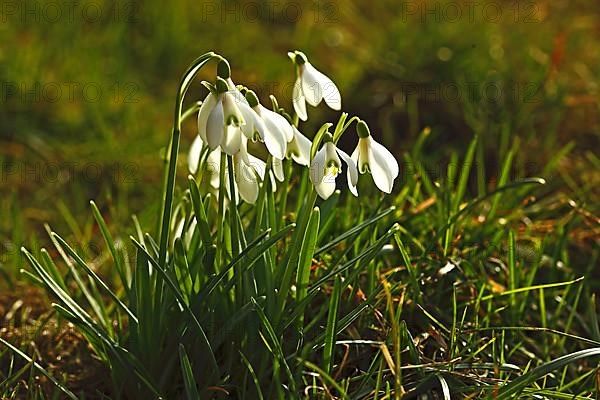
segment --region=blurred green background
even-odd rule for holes
[[[434,176],[444,174],[451,150],[463,152],[474,133],[482,138],[476,161],[485,166],[487,179],[471,183],[469,189],[476,196],[495,181],[500,163],[510,146],[518,146],[515,176],[540,175],[549,179],[548,192],[558,209],[572,199],[585,206],[591,216],[597,215],[599,200],[599,112],[598,84],[600,76],[600,6],[594,1],[362,1],[357,0],[256,2],[252,1],[67,1],[2,1],[0,12],[0,159],[1,163],[0,248],[4,270],[19,267],[18,247],[32,244],[46,221],[63,231],[91,230],[91,217],[87,200],[95,198],[113,223],[130,221],[130,214],[138,214],[144,223],[151,224],[160,201],[162,166],[159,156],[169,137],[174,96],[181,75],[191,61],[206,51],[214,50],[231,60],[234,80],[255,89],[265,105],[272,93],[289,109],[294,72],[285,52],[296,49],[304,51],[315,66],[333,78],[341,90],[344,110],[369,122],[372,131],[394,150],[399,160],[425,127],[431,131],[421,153]],[[309,137],[324,122],[338,117],[330,109],[309,109],[310,121],[300,127]],[[186,151],[196,131],[192,121],[186,123],[181,151]],[[206,94],[196,81],[186,102],[198,100]],[[181,176],[185,176],[185,161],[180,161]]]

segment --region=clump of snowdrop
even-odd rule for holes
[[[373,139],[366,123],[355,116],[346,124],[347,114],[343,112],[333,134],[327,130],[334,124],[325,124],[314,136],[314,141],[300,132],[298,120],[307,121],[306,103],[316,106],[323,101],[334,110],[341,110],[341,96],[337,87],[330,78],[315,69],[302,52],[297,51],[288,53],[296,68],[296,80],[293,91],[293,112],[290,116],[272,96],[273,110],[263,106],[255,92],[232,81],[229,63],[223,59],[218,64],[215,84],[203,82],[210,92],[199,107],[198,118],[198,134],[190,149],[188,164],[191,173],[210,172],[210,185],[214,190],[224,185],[229,196],[233,193],[247,203],[254,204],[266,178],[270,181],[271,189],[276,191],[276,181],[285,181],[284,164],[294,162],[309,169],[309,178],[316,194],[325,200],[336,190],[336,180],[345,170],[346,180],[351,194],[358,196],[357,186],[359,174],[370,173],[377,187],[385,193],[391,193],[394,181],[399,173],[398,163],[392,154],[384,147]],[[338,147],[337,143],[352,122],[356,122],[356,129],[359,139],[358,144],[351,156]],[[269,157],[266,161],[250,153],[248,146],[249,141],[263,145],[263,153]],[[230,166],[220,174],[223,157]],[[199,168],[203,163],[211,164],[209,168]],[[234,179],[229,181],[229,170],[233,173]],[[230,188],[230,182],[234,184],[235,188]]]

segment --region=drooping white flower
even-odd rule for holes
[[[321,149],[317,152],[310,164],[310,178],[319,196],[324,199],[328,199],[335,190],[336,186],[335,180],[343,168],[340,158],[347,164],[347,180],[350,191],[356,196],[358,195],[356,188],[358,177],[358,172],[355,162],[344,152],[336,147],[332,140],[331,134],[326,133],[324,139],[324,144]]]
[[[312,146],[312,142],[307,138],[294,126],[292,126],[294,134],[294,138],[288,143],[286,157],[291,158],[297,163],[304,166],[309,166],[310,162],[310,151]]]
[[[235,181],[237,189],[241,198],[247,203],[252,204],[256,203],[260,188],[260,182],[264,181],[266,172],[266,163],[262,160],[248,153],[247,148],[247,137],[242,137],[242,145],[239,153],[233,156]],[[269,175],[271,180],[272,190],[276,191],[276,182],[271,171]]]
[[[352,160],[356,163],[361,174],[369,172],[371,174],[376,186],[382,191],[389,194],[392,190],[394,181],[399,174],[399,167],[396,160],[390,151],[373,139],[366,123],[362,120],[357,123],[357,133],[359,137],[359,141],[357,146],[351,156]]]
[[[249,153],[247,149],[247,139],[244,135],[241,140],[240,150],[232,157],[234,169],[234,183],[236,198],[236,202],[240,196],[247,203],[254,204],[259,190],[259,184],[265,179],[266,166],[265,162]],[[218,148],[209,152],[205,161],[204,176],[208,177],[211,190],[216,192],[221,185],[220,174],[222,149]],[[202,151],[206,146],[198,135],[191,146],[188,156],[188,166],[191,173],[196,174],[199,168],[198,164]],[[223,179],[228,197],[231,197],[231,189],[229,179],[228,169],[225,169]],[[272,190],[276,191],[276,183],[273,171],[270,171],[269,175],[271,182]]]
[[[323,99],[328,106],[334,110],[341,110],[341,96],[339,90],[330,78],[319,71],[308,61],[306,56],[302,52],[296,51],[287,54],[297,66],[297,77],[293,89],[292,97],[294,109],[299,118],[304,121],[308,119],[306,108],[306,101],[315,108]]]
[[[294,135],[292,126],[285,117],[277,113],[266,108],[260,104],[256,95],[251,89],[245,93],[245,97],[248,104],[248,109],[244,106],[241,108],[251,115],[248,116],[251,120],[250,126],[242,128],[248,138],[252,138],[256,135],[265,145],[270,154],[275,158],[281,160],[285,157],[287,147],[287,143],[293,139]]]
[[[198,132],[203,142],[207,144],[211,150],[214,150],[221,145],[224,152],[231,155],[235,154],[239,151],[241,144],[241,132],[240,127],[245,125],[245,119],[232,92],[230,92],[226,81],[218,76],[216,87],[216,91],[208,94],[201,106],[198,115]]]

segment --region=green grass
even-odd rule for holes
[[[121,19],[90,24],[76,18],[73,24],[37,23],[32,30],[13,18],[0,32],[7,37],[0,74],[4,82],[97,82],[105,89],[134,83],[136,103],[112,96],[96,103],[83,101],[31,102],[10,98],[0,112],[3,135],[2,165],[58,165],[67,175],[59,179],[17,174],[3,175],[0,209],[1,295],[0,397],[10,398],[152,398],[333,398],[498,397],[593,398],[597,390],[599,334],[596,300],[598,289],[598,135],[598,53],[590,26],[599,21],[596,5],[574,1],[567,10],[551,2],[536,2],[538,22],[434,21],[392,13],[394,2],[335,2],[335,20],[319,23],[308,8],[294,25],[280,16],[235,24],[215,17],[203,22],[187,0],[172,6],[141,7],[135,24]],[[297,47],[340,85],[346,111],[368,121],[374,134],[395,151],[402,170],[392,195],[382,197],[361,175],[358,199],[343,190],[326,201],[315,200],[306,172],[297,166],[286,166],[288,187],[272,193],[264,184],[256,206],[224,204],[222,194],[207,194],[202,174],[186,180],[185,163],[169,164],[168,149],[179,149],[181,160],[195,132],[194,117],[182,124],[180,145],[168,147],[178,77],[191,60],[212,48],[232,62],[234,80],[255,88],[265,106],[272,91],[287,110],[291,93],[268,84],[292,82],[292,68],[284,53]],[[74,329],[81,344],[69,358],[92,357],[100,361],[88,367],[102,384],[88,386],[74,379],[85,367],[74,372],[47,349],[69,345],[55,337],[64,329]],[[452,85],[464,89],[473,84],[538,88],[532,101],[508,96],[493,102],[480,91],[455,101],[430,94]],[[301,128],[311,138],[324,120],[336,124],[338,116],[323,107],[309,110],[311,120]],[[198,78],[191,84],[184,108],[203,97]],[[340,142],[347,151],[356,144],[351,131]],[[173,241],[173,232],[181,221],[188,235]],[[89,165],[96,165],[105,174],[90,178]],[[162,177],[170,164],[171,180],[164,191]],[[43,303],[31,305],[31,288]],[[213,80],[211,66],[199,78]]]

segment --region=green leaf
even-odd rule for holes
[[[97,206],[94,201],[89,201],[92,208],[92,212],[97,223],[100,229],[102,235],[115,263],[115,267],[123,284],[127,289],[130,285],[130,278],[124,269],[121,259],[118,254],[115,245],[114,241],[106,224],[104,219],[101,214]]]
[[[179,346],[179,352],[180,360],[184,383],[186,394],[188,400],[201,400],[200,396],[198,392],[197,386],[189,359],[186,353],[185,348],[182,343]]]
[[[500,387],[496,399],[501,400],[513,398],[523,391],[526,387],[542,377],[550,373],[567,365],[583,358],[591,357],[600,355],[600,347],[597,347],[568,354],[541,365],[516,379]]]
[[[310,275],[310,270],[319,230],[320,212],[319,208],[315,207],[312,211],[301,247],[298,265],[296,292],[296,301],[299,302],[306,296]]]
[[[53,232],[52,237],[56,239],[60,244],[75,261],[80,267],[84,269],[89,276],[103,288],[116,303],[119,306],[125,311],[130,318],[133,323],[138,323],[137,317],[133,313],[104,282],[85,262],[59,235]]]
[[[338,317],[338,310],[342,287],[342,279],[338,276],[335,280],[329,303],[328,314],[325,337],[323,359],[323,369],[328,375],[331,371],[333,359],[333,354],[337,333],[336,328]]]
[[[7,341],[0,337],[0,342],[9,348],[13,352],[21,357],[33,366],[37,370],[45,376],[62,392],[69,398],[74,400],[78,400],[78,397],[73,393],[65,386],[59,382],[39,364],[31,359],[30,357]]]

